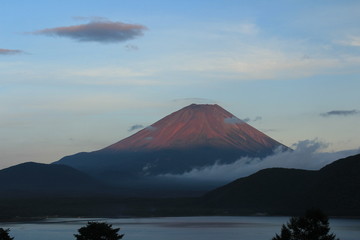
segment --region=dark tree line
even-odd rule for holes
[[[276,234],[271,240],[339,240],[334,233],[330,233],[329,220],[327,216],[319,210],[308,210],[304,216],[296,217],[291,217],[288,223],[284,224],[281,229],[280,235]],[[78,234],[74,234],[76,240],[118,240],[123,238],[124,234],[118,234],[120,228],[113,228],[112,225],[104,222],[88,222],[87,225],[78,229]],[[0,240],[13,240],[14,238],[9,236],[9,229],[0,228]]]
[[[0,240],[12,240],[15,238],[11,237],[10,238],[9,231],[11,230],[7,229],[0,228]]]
[[[117,240],[121,239],[125,235],[123,234],[118,234],[120,228],[113,228],[111,224],[108,224],[104,222],[88,222],[87,225],[78,229],[78,234],[74,234],[76,240]],[[9,236],[9,229],[6,229],[0,228],[0,240],[13,240],[14,238]]]
[[[73,234],[76,238],[76,240],[117,240],[121,239],[124,235],[122,234],[118,234],[119,229],[121,228],[113,228],[111,224],[109,224],[102,222],[88,222],[87,225],[79,229],[78,230],[79,234]]]
[[[332,233],[330,233],[329,221],[327,216],[319,210],[308,210],[304,216],[296,217],[291,217],[288,223],[282,226],[280,235],[276,234],[277,235],[271,239],[274,240],[340,240]]]

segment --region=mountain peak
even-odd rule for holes
[[[265,148],[273,148],[281,144],[257,130],[216,104],[191,104],[165,117],[131,136],[120,141],[104,149],[117,151],[126,150],[134,151],[145,150],[174,149],[188,149],[200,147],[214,147],[228,149],[236,149],[250,152]]]
[[[118,184],[125,188],[138,188],[140,192],[158,190],[160,185],[165,191],[176,192],[185,186],[196,191],[201,191],[211,188],[223,181],[215,177],[211,181],[191,183],[184,179],[180,180],[176,178],[163,181],[158,176],[170,174],[183,174],[192,170],[212,166],[219,163],[224,164],[232,163],[243,157],[264,157],[274,153],[275,148],[282,147],[285,151],[286,147],[238,118],[218,105],[198,104],[192,104],[172,113],[149,126],[118,142],[103,149],[88,153],[80,153],[63,158],[55,163],[68,165],[114,184]]]

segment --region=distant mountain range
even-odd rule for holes
[[[13,220],[14,216],[29,217],[58,216],[70,216],[74,217],[83,216],[91,217],[128,216],[175,216],[208,215],[289,215],[302,214],[306,209],[319,208],[328,214],[334,216],[360,216],[360,154],[338,160],[317,171],[275,168],[265,169],[247,177],[241,178],[233,182],[211,191],[200,197],[192,198],[143,198],[129,198],[122,195],[121,189],[115,189],[105,185],[75,170],[65,166],[26,163],[6,169],[0,170],[1,193],[0,204],[0,220],[5,219]]]
[[[182,174],[189,171],[217,164],[231,163],[244,156],[261,158],[272,154],[277,149],[288,150],[287,147],[266,135],[217,105],[200,105],[192,104],[169,115],[129,137],[98,151],[77,154],[65,157],[54,163],[68,165],[106,182],[124,187],[131,186],[138,189],[142,187],[146,189],[153,188],[159,189],[162,185],[169,189],[174,189],[174,185],[187,188],[191,187],[203,191],[223,183],[214,178],[209,185],[205,182],[188,184],[179,179],[171,184],[169,180],[163,181],[156,176],[168,174]]]

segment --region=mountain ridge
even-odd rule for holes
[[[0,187],[2,191],[2,196],[20,195],[73,195],[92,194],[98,191],[95,189],[106,189],[105,184],[82,172],[65,165],[59,165],[47,164],[32,162],[27,162],[0,170]]]
[[[278,168],[272,168],[261,170],[247,177],[241,178],[214,190],[208,192],[201,197],[189,198],[160,198],[153,192],[152,198],[130,198],[119,195],[123,190],[117,188],[118,193],[104,194],[98,191],[95,195],[83,194],[75,195],[71,192],[60,197],[56,192],[52,191],[48,195],[28,194],[4,195],[3,187],[0,202],[0,219],[9,219],[15,216],[26,217],[62,216],[70,217],[86,216],[93,217],[146,216],[198,216],[237,215],[241,216],[248,215],[295,215],[303,213],[306,209],[315,208],[320,208],[330,216],[360,216],[360,174],[360,154],[337,160],[319,170],[309,170]],[[31,168],[57,168],[60,166],[27,163],[19,166],[15,166],[7,170],[9,176],[15,179],[24,174],[29,177],[33,176]],[[0,169],[0,184],[6,186],[10,182],[3,182],[2,176],[4,171]],[[23,168],[16,176],[12,170],[18,170]],[[39,177],[43,182],[48,179]],[[89,185],[94,190],[97,186]]]
[[[240,213],[262,213],[279,215],[284,214],[297,214],[311,208],[320,208],[329,213],[335,215],[360,215],[360,194],[358,190],[360,187],[360,154],[334,161],[319,170],[307,170],[280,168],[270,168],[259,171],[247,177],[240,178],[230,183],[206,193],[202,198],[201,203],[209,208],[218,213],[225,212]]]

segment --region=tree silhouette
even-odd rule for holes
[[[88,222],[86,226],[79,229],[78,230],[79,234],[74,234],[77,240],[118,240],[120,239],[125,235],[121,234],[119,236],[118,232],[121,228],[112,228],[112,225],[104,222]]]
[[[7,229],[0,228],[0,240],[13,240],[14,238],[9,236],[9,231],[11,230]]]
[[[286,225],[282,225],[280,237],[277,233],[276,236],[271,239],[273,240],[339,240],[333,233],[329,234],[330,229],[329,224],[328,217],[324,213],[319,210],[308,210],[304,216],[298,217],[292,217]]]

